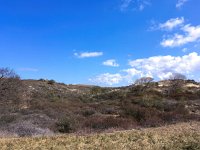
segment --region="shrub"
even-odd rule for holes
[[[117,113],[115,109],[113,108],[103,108],[101,111],[102,114],[116,114]]]
[[[142,107],[139,105],[132,104],[128,103],[130,104],[127,103],[124,108],[124,106],[123,105],[124,114],[123,114],[125,118],[130,117],[131,117],[137,121],[140,125],[145,126],[158,126],[163,123],[162,116],[162,115],[161,111],[158,110],[154,108],[150,107]]]
[[[145,118],[145,110],[138,106],[131,106],[133,107],[129,107],[126,109],[125,110],[126,115],[129,115],[133,117],[139,122]]]
[[[46,92],[46,98],[51,102],[55,102],[60,99],[62,98],[60,93],[56,92],[52,90],[53,91],[50,91]]]
[[[122,128],[127,129],[134,124],[134,125],[136,124],[131,121],[132,120],[122,118],[118,118],[110,116],[111,117],[95,116],[94,116],[90,118],[85,121],[84,126],[85,127],[96,130],[105,130],[111,128]]]
[[[56,128],[59,132],[64,133],[70,133],[76,130],[76,124],[75,119],[74,119],[70,117],[65,117],[60,119],[59,119],[57,123],[56,124]]]
[[[8,128],[9,131],[11,131],[16,134],[20,137],[35,136],[42,135],[40,136],[45,135],[51,135],[54,133],[52,132],[47,128],[41,128],[37,126],[38,125],[32,123],[28,121],[21,120],[21,121],[15,124],[10,125]]]
[[[111,91],[106,93],[95,95],[91,98],[95,99],[92,101],[98,101],[113,100],[122,100],[126,98],[126,92],[118,91]]]
[[[2,125],[6,125],[16,120],[17,118],[16,117],[18,116],[12,115],[4,115],[0,117],[0,124]]]
[[[93,95],[101,94],[106,92],[107,91],[106,88],[104,88],[97,86],[95,86],[91,88],[90,93]]]
[[[20,126],[15,129],[16,131],[15,132],[19,135],[17,136],[24,137],[29,136],[33,136],[37,131],[35,127],[30,127],[28,128],[23,126],[23,125],[21,126]]]
[[[184,104],[183,103],[179,103],[177,107],[174,111],[174,112],[178,114],[185,115],[189,114],[188,110],[186,109]]]
[[[162,110],[164,109],[164,103],[162,99],[158,97],[154,97],[148,96],[147,97],[143,96],[143,98],[142,96],[140,100],[139,98],[133,100],[132,102],[135,104],[137,104],[143,107],[148,107],[146,108],[150,107],[153,107],[157,109]]]
[[[42,78],[37,81],[40,81],[45,82],[46,80]]]
[[[54,80],[50,80],[49,79],[48,84],[52,85],[56,83]]]
[[[168,97],[174,98],[175,99],[179,99],[180,97],[183,93],[183,85],[185,84],[185,80],[184,79],[172,79],[171,81],[170,79],[170,83],[169,86],[167,90]],[[181,78],[181,76],[179,77]]]
[[[86,109],[88,110],[84,110],[82,113],[83,116],[87,117],[92,115],[95,114],[95,110],[91,109]]]
[[[199,90],[195,93],[197,96],[197,98],[200,98],[200,90]]]
[[[22,99],[23,99],[23,95],[25,90],[24,86],[20,78],[14,71],[7,68],[0,68],[0,100],[2,104],[3,102],[3,106],[0,106],[0,113],[2,113],[7,110],[10,109],[11,109],[14,111],[16,111],[18,109]],[[10,111],[12,110],[8,110]],[[10,107],[11,106],[13,107]]]

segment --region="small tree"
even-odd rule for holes
[[[153,81],[154,79],[151,77],[143,77],[141,78],[136,80],[134,84],[137,85],[147,85]]]
[[[168,96],[174,96],[172,97],[176,96],[176,94],[180,91],[181,91],[186,79],[186,76],[180,73],[173,73],[170,77],[170,79],[169,77],[170,83],[168,89]]]
[[[19,78],[19,77],[12,69],[6,68],[0,68],[0,79],[2,82],[2,79],[11,78]]]
[[[170,77],[169,79],[172,80],[186,80],[186,76],[180,73],[173,73]]]
[[[143,92],[148,88],[150,84],[154,79],[151,77],[143,77],[141,78],[136,80],[134,84],[136,88],[136,90],[138,93],[142,93]]]
[[[22,96],[23,94],[23,86],[19,76],[12,70],[8,68],[0,68],[0,102],[4,104],[4,108],[3,106],[1,109],[2,112],[4,109],[8,109],[5,106],[8,105],[12,105],[14,109],[15,104],[19,105]]]

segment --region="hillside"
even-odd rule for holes
[[[0,137],[18,137],[29,136],[52,135],[56,135],[62,133],[72,133],[81,134],[101,132],[108,132],[118,130],[125,130],[160,126],[182,122],[195,121],[200,121],[200,84],[190,80],[184,81],[178,81],[174,80],[168,81],[152,82],[148,84],[134,85],[125,87],[111,88],[105,88],[96,86],[78,85],[66,85],[62,83],[57,83],[52,80],[42,80],[22,80],[21,86],[17,86],[17,89],[22,89],[18,95],[18,97],[10,97],[12,94],[7,95],[7,100],[1,100],[0,129]],[[178,88],[174,86],[178,84]]]

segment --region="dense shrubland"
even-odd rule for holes
[[[152,78],[143,78],[139,79],[132,85],[126,87],[112,88],[104,88],[96,86],[76,85],[66,85],[62,83],[57,83],[53,80],[47,80],[43,79],[37,80],[22,80],[11,70],[6,68],[0,69],[0,101],[1,105],[0,126],[0,131],[5,131],[10,134],[21,136],[40,135],[49,135],[57,133],[81,133],[100,132],[108,130],[116,130],[137,128],[146,127],[153,127],[185,121],[196,120],[200,120],[200,89],[199,84],[194,81],[186,79],[178,74],[169,80],[154,83]],[[186,84],[191,84],[196,85],[187,87]],[[159,86],[162,82],[163,86]]]

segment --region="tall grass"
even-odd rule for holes
[[[189,123],[184,123],[173,125],[156,128],[151,128],[140,130],[133,130],[120,132],[99,134],[90,135],[84,136],[72,135],[68,135],[52,137],[23,138],[0,139],[0,146],[2,150],[30,150],[28,149],[35,150],[46,149],[59,150],[63,150],[67,149],[72,150],[86,149],[90,150],[97,149],[116,150],[114,149],[121,150],[127,149],[144,150],[163,150],[161,149],[170,150],[172,149],[177,150],[187,149],[192,150],[196,150],[200,149],[200,122],[193,122]]]

